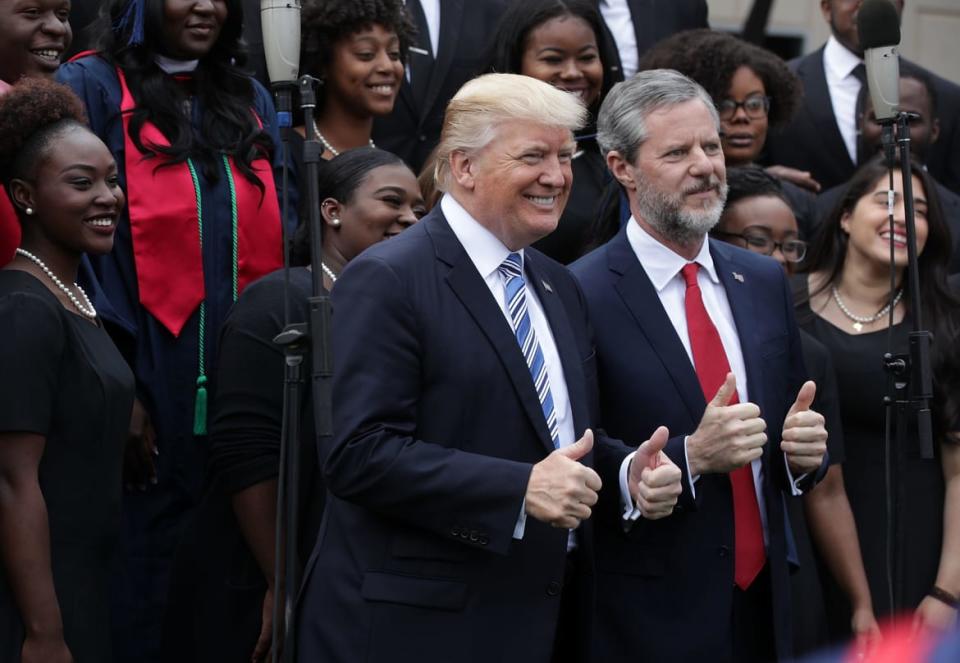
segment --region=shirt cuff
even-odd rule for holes
[[[803,495],[803,490],[798,487],[798,484],[806,478],[810,473],[805,473],[796,478],[793,477],[786,454],[783,455],[788,480],[790,484],[791,492],[792,496],[799,496]]]
[[[693,476],[688,474],[688,479],[691,497],[694,501],[696,498],[695,483],[700,479],[700,475]],[[690,466],[687,449],[687,444],[689,436],[684,437],[684,460],[688,471]]]
[[[520,513],[516,522],[512,538],[516,540],[523,540],[527,515],[525,511],[525,497],[521,505]]]
[[[623,511],[622,517],[624,521],[635,521],[642,515],[640,510],[634,502],[629,489],[628,478],[630,464],[636,453],[635,451],[628,454],[621,463],[619,474],[619,480],[621,499],[621,503]]]

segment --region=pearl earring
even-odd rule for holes
[[[26,207],[24,211],[27,215],[33,215],[34,213],[34,211],[32,207]]]
[[[334,227],[339,227],[341,226],[341,222],[339,218],[334,216],[331,220],[331,225]]]

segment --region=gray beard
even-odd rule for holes
[[[724,207],[728,190],[726,183],[720,185],[719,198],[715,204],[707,205],[701,210],[687,210],[683,208],[684,198],[682,194],[667,193],[638,180],[636,198],[636,204],[641,216],[665,239],[680,246],[688,246],[700,242],[707,233],[718,223]]]

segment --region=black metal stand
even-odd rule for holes
[[[273,660],[293,663],[297,659],[296,644],[295,606],[301,580],[299,564],[300,428],[302,414],[304,378],[302,368],[307,352],[312,358],[312,401],[318,445],[325,445],[332,435],[331,387],[332,365],[329,337],[331,310],[330,297],[323,284],[322,255],[322,224],[318,184],[318,167],[323,150],[314,131],[315,87],[319,82],[311,76],[303,76],[297,82],[305,128],[303,185],[305,185],[307,218],[309,224],[312,273],[312,295],[309,300],[309,319],[307,323],[290,324],[288,303],[285,312],[285,328],[274,340],[284,351],[286,363],[277,510],[275,587],[283,589],[283,637],[282,656],[278,655],[279,600],[274,606]],[[290,103],[287,95],[286,108],[281,110],[289,117]],[[285,247],[285,266],[289,269],[289,254]],[[284,105],[278,90],[278,111]],[[289,287],[289,273],[285,279]]]
[[[895,391],[902,396],[893,396],[917,414],[919,447],[921,458],[932,459],[934,455],[931,412],[929,404],[933,396],[930,354],[931,332],[923,328],[915,218],[909,131],[910,113],[899,112],[895,121],[897,128],[896,142],[899,146],[899,167],[902,175],[908,257],[907,279],[909,287],[911,328],[907,353],[892,355],[888,353],[884,358],[885,368],[902,387]],[[893,137],[893,120],[884,124],[882,138],[888,165],[892,171],[896,161]]]

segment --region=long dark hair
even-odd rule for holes
[[[590,25],[595,35],[603,72],[603,82],[600,96],[591,111],[595,115],[600,103],[609,91],[622,77],[616,66],[615,46],[608,40],[601,16],[594,3],[587,0],[525,0],[511,3],[501,18],[487,57],[486,71],[500,73],[521,73],[523,55],[530,32],[547,21],[562,16],[574,16],[582,19]]]
[[[935,429],[942,440],[944,434],[954,432],[960,416],[960,301],[947,284],[947,268],[953,244],[938,193],[936,182],[920,165],[912,163],[913,175],[919,178],[923,186],[923,192],[914,191],[915,196],[926,197],[928,235],[923,249],[918,258],[918,274],[920,282],[921,310],[925,323],[933,332],[932,360],[934,379],[933,413]],[[888,167],[881,155],[872,159],[859,169],[848,183],[843,196],[824,220],[805,267],[806,271],[825,273],[827,277],[816,289],[797,301],[798,308],[808,303],[810,298],[837,284],[841,278],[848,247],[848,237],[841,227],[841,220],[847,213],[852,213],[858,202],[880,182],[888,177]],[[908,309],[914,304],[910,297],[910,273],[905,268],[902,283],[904,301]]]
[[[191,158],[201,164],[205,175],[214,181],[218,178],[220,154],[231,155],[243,176],[263,190],[263,185],[252,169],[254,159],[272,156],[273,144],[269,134],[260,127],[252,111],[255,96],[253,79],[242,70],[247,58],[242,42],[243,8],[241,0],[226,0],[227,17],[216,42],[208,54],[201,59],[195,72],[193,92],[203,109],[200,126],[194,129],[190,118],[183,111],[187,97],[182,87],[155,64],[155,55],[163,53],[162,32],[164,0],[113,0],[108,15],[102,19],[101,53],[123,71],[137,107],[131,118],[130,131],[133,142],[144,154],[160,153],[176,164]],[[171,143],[167,148],[142,144],[140,130],[149,119]],[[124,20],[132,3],[143,1],[143,28],[142,41],[134,37],[134,21]]]
[[[358,187],[363,183],[370,172],[382,166],[405,165],[401,158],[387,151],[371,147],[365,147],[348,150],[322,164],[318,176],[318,186],[320,201],[332,198],[343,204],[350,204]],[[311,264],[309,216],[306,209],[301,209],[300,217],[301,221],[290,243],[290,257],[291,265],[302,266]]]

